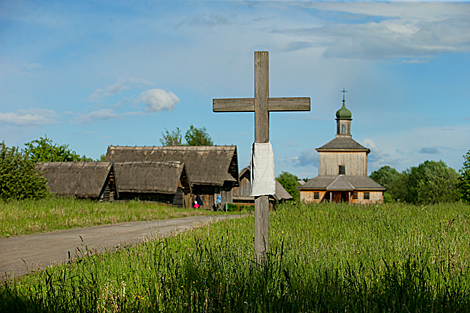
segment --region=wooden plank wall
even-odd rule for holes
[[[339,174],[339,165],[345,165],[346,175],[355,176],[367,176],[367,154],[364,152],[343,152],[339,153],[331,152],[319,152],[319,175],[335,176]]]

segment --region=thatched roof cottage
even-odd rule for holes
[[[251,177],[250,172],[250,166],[248,166],[239,173],[239,178],[240,182],[238,187],[234,187],[233,195],[233,199],[235,203],[254,204],[255,197],[250,196],[250,181]],[[280,202],[294,199],[276,179],[276,186],[275,184],[276,192],[274,195],[269,196],[270,208],[273,208],[274,205]]]
[[[112,200],[116,198],[116,190],[115,186],[113,166],[111,162],[44,162],[35,165],[39,172],[42,172],[42,176],[48,179],[49,191],[59,196],[68,196],[76,198],[84,198],[108,201]]]
[[[132,199],[149,200],[172,204],[173,206],[190,207],[190,203],[185,200],[186,196],[191,194],[191,188],[187,176],[184,163],[179,161],[157,162],[147,161],[141,162],[118,162],[114,163],[114,168],[119,199]]]
[[[159,162],[178,161],[184,163],[187,176],[191,189],[191,194],[186,195],[186,203],[195,201],[196,195],[200,195],[204,203],[203,208],[212,209],[214,206],[217,193],[220,193],[222,197],[222,203],[229,203],[233,202],[233,187],[238,186],[238,163],[236,146],[157,146],[143,147],[109,146],[106,156],[106,161],[117,162],[137,162],[135,161]]]

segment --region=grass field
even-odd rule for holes
[[[0,238],[64,229],[116,223],[125,222],[155,220],[204,215],[221,214],[211,211],[205,210],[185,209],[158,204],[135,201],[125,202],[99,202],[88,200],[76,200],[68,198],[51,197],[46,199],[38,200],[28,200],[4,202],[0,202]]]
[[[253,217],[221,222],[164,240],[151,242],[111,254],[102,254],[85,257],[74,263],[53,268],[3,285],[0,289],[0,312],[207,312],[470,312],[470,275],[469,271],[470,251],[470,206],[457,203],[428,206],[415,206],[399,204],[387,205],[355,206],[336,204],[285,206],[270,214],[270,252],[268,266],[260,267],[254,262],[253,239]]]

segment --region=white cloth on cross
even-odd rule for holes
[[[254,143],[252,147],[250,167],[251,173],[250,196],[274,195],[276,190],[274,163],[273,151],[271,143]]]

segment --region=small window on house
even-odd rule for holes
[[[343,165],[339,165],[339,175],[345,175],[345,166]]]
[[[365,200],[369,200],[369,192],[364,192],[364,198]]]
[[[357,192],[354,192],[352,196],[352,199],[357,199]]]
[[[319,192],[314,192],[314,199],[319,199]]]
[[[346,132],[345,129],[346,128],[345,125],[342,125],[342,129],[341,133],[345,134],[344,133]]]

